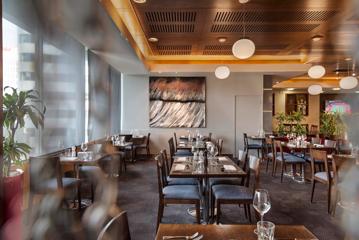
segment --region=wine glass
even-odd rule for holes
[[[263,216],[270,210],[271,206],[269,195],[268,191],[264,189],[256,189],[255,192],[253,202],[253,206],[256,211],[260,214],[261,218],[261,222],[263,222]]]
[[[88,147],[86,143],[83,142],[81,145],[81,150],[84,152],[86,152],[87,148]]]

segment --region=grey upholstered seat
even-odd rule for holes
[[[317,172],[316,174],[315,172],[315,177],[316,177],[323,180],[328,181],[327,173],[325,172]],[[333,177],[333,171],[330,172],[332,179]]]
[[[284,155],[284,161],[287,163],[304,163],[306,162],[305,159],[299,157],[294,155],[288,154],[289,155]],[[276,160],[281,161],[283,161],[282,156],[280,155],[276,157]]]
[[[167,177],[168,185],[197,185],[198,183],[197,179],[191,178],[175,178]]]
[[[228,200],[234,200],[238,199],[245,200],[249,200],[253,199],[253,193],[251,189],[243,186],[233,185],[229,185],[221,184],[219,185],[214,185],[212,188],[213,195],[215,196],[215,199],[219,200],[223,199]]]
[[[164,187],[162,191],[165,199],[200,199],[200,195],[197,186],[187,185],[171,185],[173,186],[168,186]]]
[[[215,185],[223,184],[234,185],[241,185],[241,179],[237,178],[211,178],[210,177],[209,184],[211,187]]]

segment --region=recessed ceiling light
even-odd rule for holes
[[[355,78],[356,74],[355,71],[354,73],[353,71],[352,76],[354,76]]]
[[[279,81],[276,81],[276,84],[279,84]]]
[[[149,43],[150,42],[154,42],[152,43],[157,42],[159,41],[159,39],[155,37],[152,37],[148,38]]]
[[[227,41],[227,37],[219,37],[217,38],[218,42],[223,43]]]
[[[312,37],[312,41],[316,42],[322,40],[324,37],[321,35],[316,35]]]
[[[337,91],[341,90],[341,88],[332,88],[333,91]]]
[[[289,88],[286,90],[291,91],[296,90],[293,88]]]
[[[141,3],[139,4],[146,3],[146,0],[132,0],[136,3]]]
[[[346,59],[345,57],[345,61],[351,61],[353,59],[351,57],[347,57]]]
[[[244,4],[249,2],[251,0],[239,0],[239,3]]]

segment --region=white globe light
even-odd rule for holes
[[[322,93],[323,92],[322,87],[323,86],[317,85],[312,85],[310,86],[309,86],[308,90],[309,94],[313,95],[317,95]]]
[[[226,66],[220,66],[216,68],[215,71],[215,76],[219,79],[226,79],[230,74],[230,69]]]
[[[313,66],[308,70],[308,74],[310,78],[317,79],[318,79],[324,76],[326,72],[325,68],[323,66],[319,65],[315,65]]]
[[[254,42],[248,39],[241,39],[237,41],[236,41],[233,46],[232,48],[232,52],[234,56],[240,59],[245,59],[249,58],[254,54],[255,50],[255,46]]]
[[[351,76],[347,76],[347,77],[342,78],[339,83],[340,87],[340,88],[345,89],[351,89],[355,88],[358,84],[358,79],[355,77]]]

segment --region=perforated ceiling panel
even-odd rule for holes
[[[252,25],[245,24],[245,28],[247,32],[309,32],[313,30],[319,26],[319,24],[284,24],[276,25],[278,24],[269,25],[265,24],[255,25],[250,24]],[[244,29],[243,25],[233,24],[214,24],[211,29],[211,32],[216,33],[230,33],[243,32]]]
[[[195,22],[196,20],[197,13],[192,11],[187,12],[179,11],[174,11],[166,12],[153,11],[149,12],[145,12],[146,18],[148,22]]]
[[[150,32],[153,33],[190,33],[194,32],[195,26],[194,24],[151,24],[149,25],[150,29]]]
[[[158,54],[161,55],[190,55],[191,53],[192,46],[190,45],[158,45],[156,48]]]

